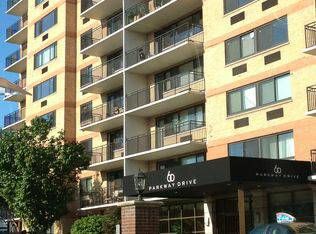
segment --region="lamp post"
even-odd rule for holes
[[[145,189],[146,183],[146,178],[145,174],[141,171],[139,171],[138,174],[134,175],[134,181],[135,189],[138,193],[138,200],[141,201],[143,200],[142,195]]]

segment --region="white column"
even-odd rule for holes
[[[212,221],[212,201],[211,199],[207,199],[204,203],[204,219],[205,233],[209,234],[213,234],[213,225],[215,225]]]

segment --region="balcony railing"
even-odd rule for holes
[[[81,13],[87,10],[95,5],[102,0],[81,0]]]
[[[308,87],[307,90],[307,99],[308,107],[308,111],[311,111],[316,110],[316,87],[314,86],[310,87]]]
[[[312,47],[316,45],[316,22],[312,22],[314,23],[311,23],[307,25],[305,25],[305,36],[306,48],[308,48]]]
[[[151,1],[145,0],[145,1],[138,3],[130,7],[125,11],[126,23],[127,24],[129,24],[143,17],[151,12],[155,11],[155,10],[171,1],[172,0],[157,0]]]
[[[118,158],[123,157],[124,152],[124,148],[123,139],[121,139],[116,142],[110,143],[110,144],[99,147],[94,148],[91,153],[91,164],[95,164]]]
[[[311,150],[311,167],[312,175],[316,175],[316,149],[312,149],[314,150]]]
[[[105,188],[99,188],[94,191],[88,192],[82,192],[80,195],[80,207],[83,208],[92,206],[96,206],[106,204],[110,204],[118,202],[122,202],[124,200],[123,195],[123,189],[122,187],[118,187],[112,192],[107,192],[109,191]]]
[[[8,10],[15,5],[20,1],[22,0],[7,0],[7,10]]]
[[[81,127],[86,126],[114,116],[123,113],[124,110],[123,105],[123,97],[121,97],[113,100],[104,104],[95,107],[91,110],[83,111],[81,114]]]
[[[25,109],[23,108],[24,109],[20,109],[13,112],[9,114],[4,116],[4,127],[6,127],[13,124],[18,122],[24,119],[25,117]]]
[[[166,146],[188,141],[192,141],[203,142],[206,140],[206,135],[205,122],[199,121],[187,121],[180,123],[176,124],[172,124],[148,133],[132,137],[126,140],[126,149],[127,155],[129,155],[146,151],[159,148]]]
[[[21,88],[25,88],[26,86],[26,80],[25,78],[23,79],[19,79],[13,82],[15,84]],[[16,92],[15,91],[7,88],[5,88],[5,93],[11,94]]]
[[[28,21],[27,22],[28,18],[27,15],[23,15],[22,18],[10,26],[6,29],[6,37],[7,39],[18,32],[24,27],[26,26]]]
[[[154,84],[154,85],[144,89],[138,90],[129,94],[127,94],[126,99],[126,103],[127,111],[150,103],[156,101],[172,96],[185,91],[198,91],[196,92],[204,91],[205,87],[204,76],[202,72],[197,72],[191,71],[193,72],[188,72],[179,74],[175,76]]]
[[[186,23],[165,33],[162,35],[155,38],[154,40],[146,42],[145,44],[130,51],[126,53],[126,61],[127,67],[131,66],[139,62],[149,58],[165,51],[172,48],[185,41],[188,41],[197,34],[203,31],[203,25],[194,25]]]
[[[82,74],[81,75],[81,88],[82,88],[103,79],[116,73],[123,69],[123,59],[122,55],[121,55],[107,61],[106,63],[96,67],[89,71]]]
[[[101,25],[85,33],[81,36],[81,50],[82,50],[96,43],[106,37],[112,34],[122,28],[123,24],[123,13],[121,13],[109,19],[108,19],[105,24],[106,25],[105,27]]]
[[[8,56],[6,58],[6,67],[9,67],[10,66],[16,62],[20,60],[25,56],[26,56],[26,52],[27,52],[26,50],[22,50],[22,51],[19,49],[17,50]]]

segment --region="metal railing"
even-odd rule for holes
[[[176,124],[171,124],[161,128],[159,128],[155,131],[154,131],[126,139],[126,154],[129,155],[150,150],[160,148],[166,146],[183,142],[190,141],[204,142],[206,139],[206,135],[205,122],[201,121],[188,121]]]
[[[312,87],[307,87],[307,99],[308,111],[311,111],[316,110],[316,86],[310,86]]]
[[[311,150],[311,169],[312,175],[316,175],[316,149],[312,149],[314,150]]]
[[[107,63],[98,66],[89,70],[81,75],[80,80],[81,78],[81,88],[82,88],[105,78],[118,72],[122,70],[123,66],[123,56],[121,55],[109,60],[105,62]]]
[[[13,124],[18,122],[24,119],[25,117],[25,109],[23,108],[18,110],[17,110],[9,114],[4,116],[4,127],[6,127]]]
[[[81,13],[87,10],[95,5],[102,0],[81,0]]]
[[[121,202],[124,200],[123,195],[123,188],[121,187],[117,187],[112,193],[110,192],[105,188],[99,188],[94,191],[88,192],[81,192],[80,197],[80,207],[82,208],[92,206],[115,203],[116,202]]]
[[[18,32],[24,27],[27,25],[28,19],[27,15],[23,15],[21,19],[16,22],[8,27],[6,30],[6,39],[7,39]]]
[[[141,89],[126,95],[126,105],[127,111],[150,103],[159,100],[175,95],[181,92],[188,91],[203,92],[205,89],[205,85],[204,76],[202,72],[195,72],[194,71],[190,72],[182,73],[164,80],[144,89]]]
[[[8,10],[18,3],[19,2],[22,0],[7,0],[7,10]]]
[[[131,66],[151,57],[174,47],[180,43],[187,41],[193,41],[202,43],[203,41],[203,35],[201,35],[202,38],[195,38],[197,34],[203,32],[203,25],[198,25],[190,24],[186,23],[175,28],[157,37],[152,40],[147,42],[143,45],[133,49],[130,51],[126,52],[126,63],[127,67]]]
[[[25,88],[26,86],[26,80],[24,77],[23,79],[19,79],[13,82],[15,84],[21,88]],[[7,94],[11,94],[17,92],[8,88],[5,88],[5,93]]]
[[[316,22],[312,22],[312,23],[305,25],[305,38],[306,48],[308,48],[312,47],[316,45]]]
[[[91,155],[91,160],[90,164],[94,164],[99,163],[117,158],[123,157],[124,155],[124,148],[123,139],[120,139],[116,142],[115,142],[102,146],[94,148],[90,153]]]
[[[90,124],[95,123],[110,117],[120,114],[124,112],[123,103],[123,97],[120,97],[113,100],[100,105],[95,107],[90,110],[88,110],[82,111],[81,116],[81,127],[86,126]]]
[[[107,26],[105,26],[101,25],[85,33],[81,36],[81,50],[82,50],[94,44],[117,31],[123,27],[123,13],[121,13],[109,19],[103,24]]]
[[[8,67],[15,63],[16,62],[20,60],[26,56],[26,49],[23,50],[19,49],[17,50],[8,56],[6,58],[6,67]]]
[[[156,0],[152,1],[146,0],[145,1],[138,3],[132,6],[125,10],[126,24],[129,24],[139,19],[161,7],[171,1],[172,0]]]

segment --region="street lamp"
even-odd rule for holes
[[[145,189],[146,183],[146,178],[145,174],[141,171],[139,171],[138,174],[134,175],[134,181],[135,189],[138,193],[138,200],[141,201],[143,200],[142,195]]]

